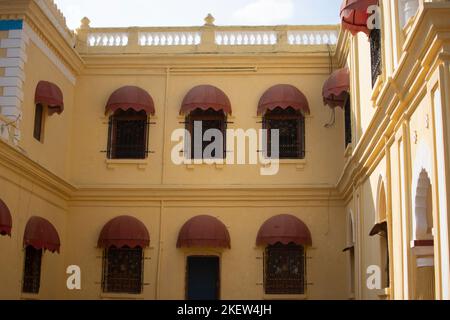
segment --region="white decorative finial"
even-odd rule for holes
[[[81,21],[81,27],[79,28],[84,29],[89,29],[90,27],[90,23],[91,21],[86,17],[84,17]]]
[[[205,24],[205,26],[214,26],[215,18],[210,14],[209,13],[205,19],[204,18]]]

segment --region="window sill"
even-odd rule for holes
[[[295,166],[298,171],[300,171],[304,170],[307,164],[307,161],[304,159],[281,159],[279,160],[278,160],[280,165],[287,166]],[[269,163],[265,164],[264,167],[267,167],[271,165],[270,161]],[[265,161],[269,161],[269,159],[265,159]]]
[[[102,293],[98,296],[103,300],[143,300],[145,299],[143,294],[126,294],[120,293],[122,294],[106,293]]]
[[[307,300],[308,298],[306,294],[301,295],[297,295],[285,294],[287,295],[279,294],[264,294],[263,296],[263,300]]]
[[[351,142],[346,148],[344,153],[344,157],[347,158],[351,157],[351,156],[353,152],[353,148]]]
[[[197,168],[206,167],[204,168],[214,166],[216,170],[221,170],[225,167],[226,163],[226,160],[219,160],[216,162],[210,164],[202,163],[195,163],[195,160],[186,160],[185,159],[184,164],[188,170],[194,170]]]
[[[146,169],[148,165],[148,161],[147,159],[137,160],[129,159],[131,160],[110,159],[106,159],[105,162],[108,169],[115,169],[119,167],[126,166],[137,166],[137,168],[141,170],[145,170]]]
[[[385,288],[383,289],[377,290],[377,295],[380,299],[385,300],[389,300],[390,298],[391,292],[390,288]]]
[[[39,298],[39,294],[25,293],[21,293],[20,298],[20,300],[40,300]]]
[[[377,106],[376,105],[376,102],[379,96],[384,83],[383,74],[380,74],[377,78],[372,90],[371,100],[373,103],[373,107]]]

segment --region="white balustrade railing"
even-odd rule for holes
[[[273,45],[277,44],[277,37],[278,33],[275,31],[238,31],[219,31],[215,33],[216,44],[221,45]]]
[[[336,45],[338,37],[338,30],[331,27],[320,26],[316,29],[309,27],[293,27],[284,28],[276,27],[272,29],[263,30],[255,28],[244,28],[226,27],[222,29],[218,27],[214,30],[179,28],[166,31],[160,28],[153,30],[150,28],[134,29],[110,29],[90,29],[87,33],[87,47],[126,47],[128,46],[149,47],[180,46],[195,46],[204,44],[208,44],[212,41],[219,46],[271,46],[282,45],[295,46],[318,45]],[[209,35],[204,33],[209,31]]]
[[[329,30],[325,31],[320,31],[296,30],[294,31],[288,31],[288,43],[291,45],[334,45],[337,43],[338,35],[338,31]]]
[[[92,33],[88,35],[88,46],[93,47],[120,47],[128,45],[128,33],[108,33]]]
[[[173,32],[139,32],[139,46],[175,46],[198,45],[201,43],[201,32],[196,32],[175,31]]]

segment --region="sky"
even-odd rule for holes
[[[79,27],[81,19],[86,16],[91,20],[91,27],[118,27],[141,26],[197,26],[205,24],[203,20],[209,12],[216,18],[215,25],[270,25],[335,24],[339,23],[339,10],[342,0],[54,0],[66,17],[69,28],[74,29]]]

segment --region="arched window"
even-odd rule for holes
[[[414,207],[414,228],[413,232],[414,236],[414,242],[413,251],[415,259],[414,267],[414,298],[418,300],[430,300],[435,299],[435,272],[433,228],[434,227],[433,218],[433,211],[432,188],[431,181],[426,170],[422,169],[419,175],[415,192]]]
[[[143,286],[144,256],[143,249],[149,246],[150,238],[148,231],[144,224],[140,221],[133,217],[127,216],[120,216],[108,222],[102,229],[98,242],[98,247],[104,249],[103,258],[102,288],[104,292],[113,293],[141,294]]]
[[[148,152],[148,117],[155,114],[154,102],[151,96],[144,90],[138,87],[132,86],[125,86],[113,92],[108,101],[106,107],[106,113],[110,114],[109,125],[107,155],[109,159],[146,159]]]
[[[180,114],[186,116],[186,127],[191,139],[187,139],[184,153],[186,158],[191,159],[226,159],[226,153],[225,149],[226,143],[226,137],[227,115],[231,114],[231,104],[229,99],[223,91],[216,87],[209,85],[201,85],[195,87],[189,91],[183,100],[180,112]]]
[[[270,219],[265,222],[258,232],[257,245],[265,247],[264,256],[264,290],[266,294],[302,295],[306,293],[307,282],[306,275],[306,248],[312,245],[312,241],[310,232],[306,225],[299,219],[291,215],[280,215]]]
[[[371,231],[369,236],[379,236],[380,260],[380,265],[382,273],[382,284],[383,288],[390,288],[390,275],[389,270],[390,266],[389,253],[388,225],[387,220],[387,214],[386,210],[387,206],[386,194],[384,184],[385,183],[381,182],[378,193],[377,216],[378,216],[377,221],[378,221]]]

